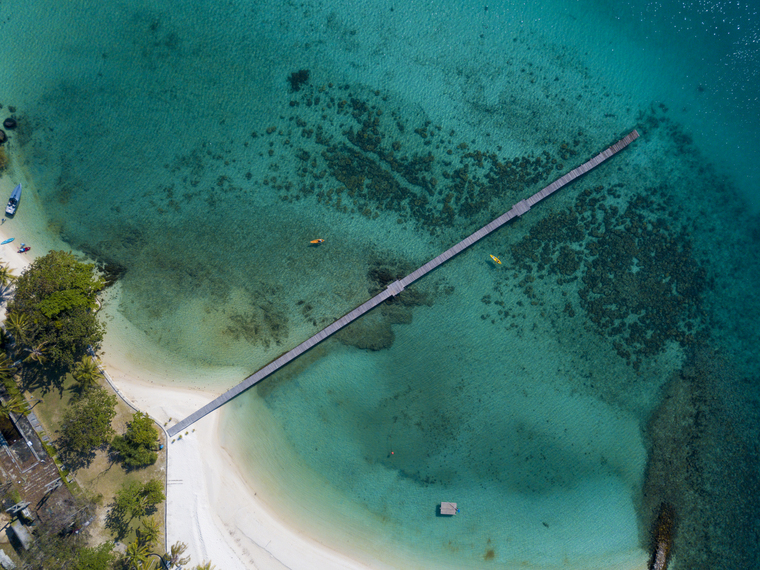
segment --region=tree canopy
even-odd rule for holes
[[[103,375],[100,368],[97,363],[90,355],[83,357],[75,366],[72,375],[80,388],[80,393],[83,393],[96,386],[98,381]]]
[[[106,519],[106,525],[120,540],[127,534],[130,521],[135,518],[139,518],[154,513],[158,504],[165,500],[163,484],[157,479],[152,479],[143,484],[138,481],[132,481],[123,485],[117,492]]]
[[[60,431],[62,436],[60,441],[62,453],[66,455],[69,461],[77,460],[86,463],[94,450],[110,440],[114,433],[111,423],[116,414],[115,407],[117,402],[116,398],[101,387],[93,387],[66,409]]]
[[[74,563],[73,570],[106,570],[111,567],[117,556],[113,551],[113,543],[107,542],[95,547],[85,547],[78,550],[76,555],[76,559]]]
[[[52,364],[70,367],[84,355],[88,346],[99,347],[104,333],[104,328],[95,315],[97,293],[104,288],[105,282],[97,273],[95,265],[78,261],[70,252],[53,251],[35,260],[16,281],[16,289],[12,300],[8,307],[9,321],[24,326],[10,326],[9,330],[16,338],[16,342],[30,346],[47,345],[46,356]]]
[[[120,455],[124,464],[129,467],[141,467],[154,464],[157,459],[157,454],[154,450],[158,439],[158,432],[151,418],[141,412],[133,414],[133,419],[128,425],[126,433],[122,436],[115,436],[111,445]]]

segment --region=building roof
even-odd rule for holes
[[[27,550],[29,549],[31,541],[31,536],[25,527],[18,521],[15,521],[10,527],[13,531],[24,549]]]

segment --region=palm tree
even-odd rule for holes
[[[148,558],[149,554],[147,546],[142,544],[137,540],[136,540],[126,548],[125,557],[124,559],[128,568],[138,570],[142,569],[147,561],[148,563]]]
[[[24,399],[17,395],[12,396],[5,402],[0,401],[0,416],[7,417],[12,413],[16,415],[22,415],[26,410],[26,403]]]
[[[24,313],[19,313],[13,312],[8,314],[5,321],[5,329],[13,336],[16,343],[25,345],[31,324],[30,318]]]
[[[0,286],[5,287],[9,285],[14,281],[16,277],[12,273],[11,268],[7,265],[0,265]]]
[[[195,570],[215,570],[215,566],[209,561],[205,562],[205,563],[198,565],[193,569]]]
[[[79,383],[82,390],[85,391],[97,384],[97,380],[102,374],[102,373],[96,361],[90,356],[85,356],[76,366],[73,375],[74,379]]]
[[[182,557],[182,555],[187,549],[187,545],[179,541],[170,547],[169,552],[165,556],[165,560],[169,565],[169,567],[180,566],[184,566],[190,562],[190,557]]]
[[[48,349],[44,346],[49,342],[47,341],[40,343],[34,348],[24,348],[25,351],[29,352],[29,354],[24,360],[24,362],[29,362],[33,361],[39,364],[43,364],[47,360],[47,356],[45,354]]]
[[[160,526],[158,522],[155,518],[151,517],[141,520],[141,526],[137,531],[138,540],[143,544],[150,547],[157,541],[160,533]]]
[[[0,352],[0,379],[9,379],[13,377],[16,372],[14,362],[5,352]]]

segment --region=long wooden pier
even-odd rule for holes
[[[506,223],[513,218],[524,215],[534,205],[608,159],[627,146],[640,135],[635,129],[630,134],[530,197],[515,204],[510,210],[405,277],[390,284],[385,290],[337,320],[293,349],[274,360],[217,398],[168,429],[168,434],[172,437],[276,371],[314,346],[375,307],[390,297],[399,294],[406,287]]]

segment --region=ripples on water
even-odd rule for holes
[[[747,4],[703,3],[675,7],[646,3],[511,6],[327,5],[142,5],[59,7],[5,2],[4,58],[26,72],[8,71],[8,104],[16,105],[19,124],[9,148],[23,156],[52,230],[94,257],[126,268],[120,309],[157,344],[195,363],[257,367],[363,301],[389,279],[416,267],[636,126],[644,136],[619,157],[425,279],[394,304],[382,308],[237,402],[228,423],[262,404],[278,427],[307,498],[327,480],[342,513],[357,512],[367,521],[367,537],[385,535],[423,556],[443,556],[453,565],[588,562],[598,555],[621,556],[638,546],[649,548],[649,530],[663,500],[676,509],[674,560],[679,567],[756,567],[757,425],[757,260],[745,252],[756,250],[757,104],[757,14]],[[239,453],[272,462],[255,432],[240,432]],[[459,501],[463,515],[443,522],[433,513],[440,500]],[[286,78],[305,68],[310,77],[296,93]],[[508,262],[498,271],[487,262],[491,253]],[[327,239],[322,248],[306,247],[316,236]],[[603,550],[592,537],[604,532]]]

